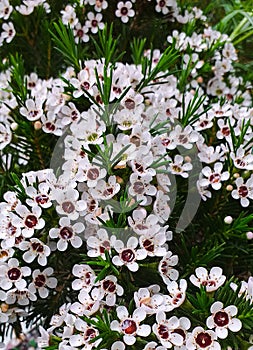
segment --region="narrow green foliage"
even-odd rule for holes
[[[9,83],[11,88],[12,88],[12,92],[17,99],[18,103],[22,106],[24,104],[27,98],[27,85],[25,75],[24,62],[22,58],[22,56],[17,53],[15,54],[17,55],[10,55],[11,73],[11,79]]]
[[[137,65],[141,64],[143,60],[144,56],[144,50],[146,42],[146,38],[141,39],[139,38],[133,38],[133,40],[130,44],[131,52],[132,50],[132,54],[131,56],[134,64]]]
[[[244,118],[242,121],[241,130],[241,131],[240,135],[236,135],[233,127],[231,124],[230,120],[228,118],[228,123],[229,125],[232,142],[233,148],[233,150],[236,154],[236,152],[240,147],[243,143],[244,145],[245,135],[246,135],[251,123],[251,122],[249,119],[246,123]]]

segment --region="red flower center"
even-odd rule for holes
[[[25,223],[24,221],[25,225],[29,228],[32,228],[36,226],[38,222],[38,220],[36,216],[34,215],[28,215],[26,218]]]
[[[241,186],[240,186],[238,190],[239,196],[243,197],[247,197],[248,193],[248,189],[247,186],[243,185]]]
[[[153,242],[151,240],[147,239],[143,242],[143,246],[147,251],[152,252],[154,251],[154,247],[155,247]]]
[[[73,203],[69,201],[64,202],[62,203],[62,207],[63,211],[69,214],[73,212],[75,209],[75,207]]]
[[[125,262],[132,262],[135,258],[135,252],[134,254],[133,250],[129,249],[126,249],[122,251],[121,254],[121,259]]]
[[[212,340],[211,336],[207,333],[206,332],[202,332],[200,333],[199,333],[195,339],[195,340],[197,344],[200,348],[204,348],[208,347],[212,344]]]
[[[126,16],[128,12],[128,8],[126,7],[122,7],[121,10],[121,14],[124,16]]]
[[[210,175],[209,179],[211,183],[218,183],[219,182],[221,177],[220,174],[216,173],[214,173]]]
[[[127,319],[123,321],[121,325],[122,331],[126,334],[132,334],[136,332],[137,331],[137,327],[136,322],[130,319]]]
[[[104,282],[103,280],[103,288],[106,292],[107,291],[111,293],[114,293],[116,289],[116,286],[114,282],[109,280],[105,280]]]
[[[10,280],[15,281],[19,279],[21,275],[21,272],[19,268],[11,268],[7,273],[8,277]]]
[[[169,333],[168,328],[164,325],[159,325],[158,328],[158,333],[162,339],[168,339],[169,335]]]
[[[35,200],[38,204],[42,204],[42,205],[48,202],[49,199],[47,195],[43,194],[39,195],[35,198]]]
[[[220,327],[224,327],[224,326],[228,325],[229,321],[229,318],[227,313],[223,311],[220,311],[216,313],[214,317],[214,321],[216,325]]]
[[[87,178],[90,180],[96,180],[98,178],[99,174],[99,170],[96,168],[92,168],[88,170],[87,174]]]
[[[66,240],[70,239],[73,235],[73,231],[72,228],[68,227],[63,227],[60,231],[60,235],[62,239]]]
[[[31,245],[32,249],[37,252],[40,253],[42,253],[44,250],[43,245],[39,243],[35,242],[34,241]]]
[[[46,282],[46,279],[44,275],[43,274],[39,274],[35,279],[34,281],[34,285],[38,288],[40,288],[44,286]]]

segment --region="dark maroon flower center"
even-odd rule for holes
[[[70,227],[63,227],[60,231],[60,235],[62,239],[66,240],[70,239],[73,235],[73,229]]]
[[[97,208],[97,204],[95,200],[93,199],[89,202],[88,209],[91,213],[92,212]]]
[[[38,195],[35,199],[35,200],[38,204],[42,204],[42,205],[48,202],[49,199],[47,195],[43,194]]]
[[[91,25],[94,27],[97,27],[98,23],[98,21],[94,19],[94,20],[91,21]]]
[[[104,282],[103,280],[103,288],[106,292],[107,291],[111,293],[114,293],[116,289],[116,286],[114,282],[109,280],[105,280]]]
[[[161,272],[164,274],[166,274],[168,269],[168,265],[166,261],[163,261],[161,265]]]
[[[195,340],[197,344],[200,348],[205,348],[211,345],[212,344],[212,340],[211,336],[207,333],[206,332],[202,332],[200,333],[196,336]]]
[[[120,11],[123,16],[126,16],[128,12],[128,8],[126,7],[122,7]]]
[[[83,82],[81,85],[81,89],[84,90],[89,90],[90,86],[89,82]]]
[[[91,272],[86,272],[84,276],[84,278],[86,285],[90,285],[91,284],[91,280],[92,274]]]
[[[135,321],[134,323],[134,321],[130,319],[127,319],[123,321],[121,325],[122,331],[126,334],[132,334],[136,332],[137,330],[137,326]]]
[[[129,249],[126,249],[122,251],[121,254],[121,259],[125,262],[132,262],[135,258],[135,252],[134,254],[133,250]]]
[[[162,339],[167,339],[169,337],[169,333],[168,328],[164,325],[159,325],[158,328],[158,333]]]
[[[134,183],[133,187],[134,191],[138,194],[142,194],[144,190],[144,186],[142,182],[138,181]]]
[[[29,111],[28,115],[33,118],[35,118],[38,114],[39,112],[37,110],[31,111],[33,110]]]
[[[96,168],[92,168],[88,170],[87,174],[87,178],[90,180],[96,180],[98,178],[99,174],[99,170]]]
[[[91,328],[88,328],[85,333],[84,338],[84,339],[87,343],[88,340],[88,342],[96,337],[96,333],[95,329]]]
[[[162,1],[159,1],[159,5],[160,7],[164,7],[166,3],[164,0],[160,0]]]
[[[43,245],[37,242],[33,242],[31,245],[32,249],[37,252],[40,253],[42,253],[44,250]]]
[[[142,165],[138,163],[135,163],[135,167],[138,172],[143,173],[144,171],[144,169]]]
[[[165,145],[165,147],[169,145],[171,142],[171,140],[167,138],[165,138],[161,141],[163,145],[164,147]]]
[[[230,135],[230,131],[229,127],[223,127],[222,130],[222,134],[225,136],[229,136]]]
[[[55,125],[53,123],[49,122],[48,121],[45,125],[48,130],[53,131],[56,129]]]
[[[186,135],[182,134],[180,134],[178,138],[181,143],[184,144],[188,142],[188,137]]]
[[[243,197],[247,197],[248,193],[248,189],[247,186],[243,185],[241,186],[240,186],[238,190],[239,196]]]
[[[105,250],[109,251],[110,249],[110,243],[109,241],[105,241],[102,243],[101,244],[99,248],[101,254],[104,254]]]
[[[36,216],[34,215],[28,215],[26,218],[24,224],[25,222],[25,224],[28,228],[32,228],[36,226],[38,222],[38,220]]]
[[[83,36],[84,32],[82,29],[78,29],[80,30],[77,30],[76,35],[81,38]]]
[[[131,110],[135,108],[135,101],[129,98],[125,100],[125,105],[127,109]]]
[[[34,285],[38,288],[40,288],[44,286],[46,282],[46,279],[44,275],[43,274],[39,274],[35,279],[34,281]]]
[[[75,207],[73,203],[69,201],[64,202],[62,203],[62,207],[63,211],[69,214],[73,212],[75,209]]]
[[[228,325],[229,321],[229,318],[227,313],[223,311],[220,311],[216,313],[214,317],[214,321],[216,325],[220,327],[224,327],[224,326]]]
[[[214,173],[210,175],[209,179],[211,183],[218,183],[219,182],[221,177],[220,174],[216,173]]]
[[[204,282],[203,280],[201,284],[204,286],[210,286],[208,287],[212,286],[216,286],[216,282],[213,280],[205,280]]]
[[[151,240],[147,239],[143,242],[143,246],[147,251],[152,252],[154,251],[154,247],[155,247],[153,242]]]
[[[184,341],[186,337],[184,330],[179,328],[178,328],[176,329],[171,333],[176,333],[182,336]]]
[[[108,188],[103,192],[103,196],[108,196],[113,194],[113,188]]]
[[[21,272],[19,268],[10,268],[12,269],[8,270],[7,274],[9,279],[13,281],[18,280],[20,278],[21,274]]]

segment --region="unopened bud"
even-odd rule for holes
[[[233,190],[233,186],[231,185],[227,185],[226,190],[231,192]]]
[[[234,219],[230,216],[226,216],[224,219],[224,222],[227,224],[231,224],[233,220]]]
[[[238,173],[234,173],[233,177],[234,175],[234,178],[239,178],[240,176],[240,174]]]
[[[17,130],[18,126],[19,125],[15,122],[13,122],[13,124],[12,122],[10,126],[13,131]]]
[[[203,84],[203,78],[204,77],[200,76],[197,78],[197,82],[201,84],[202,82]]]
[[[253,240],[253,232],[252,231],[248,231],[246,234],[247,239],[251,240],[252,238]]]
[[[34,129],[36,130],[40,130],[42,127],[42,123],[40,121],[36,121],[34,124]]]

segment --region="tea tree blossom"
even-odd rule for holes
[[[36,238],[31,238],[30,241],[24,241],[19,244],[20,251],[21,250],[28,250],[23,254],[23,258],[26,262],[30,263],[34,261],[37,258],[38,263],[42,266],[45,266],[47,263],[47,258],[50,254],[50,248],[45,244],[43,242]]]
[[[155,334],[159,340],[162,345],[166,348],[170,348],[173,346],[180,346],[182,345],[184,340],[183,336],[175,331],[180,325],[180,323],[179,319],[175,316],[173,316],[166,320],[166,316],[165,312],[160,312],[156,315],[156,319],[157,323],[154,324],[152,328]]]
[[[128,22],[130,17],[134,17],[135,13],[135,12],[132,8],[132,4],[130,1],[126,1],[125,4],[123,1],[119,1],[117,5],[117,9],[115,13],[116,16],[120,18],[123,23],[127,23]]]
[[[251,175],[251,176],[245,183],[244,180],[242,177],[240,177],[235,180],[235,184],[237,187],[237,188],[233,190],[231,194],[234,199],[240,199],[240,203],[242,207],[248,207],[250,203],[250,200],[248,199],[253,199],[253,175]]]
[[[103,17],[101,13],[94,14],[93,12],[89,12],[87,15],[88,20],[85,22],[85,26],[90,29],[93,34],[95,34],[100,30],[104,28],[104,24],[102,21]]]
[[[161,261],[159,263],[158,269],[161,276],[166,284],[168,284],[172,281],[173,281],[177,280],[179,276],[179,272],[175,269],[173,267],[178,264],[178,256],[176,255],[171,255],[174,254],[170,251],[168,251]]]
[[[87,203],[83,200],[79,200],[79,194],[77,190],[70,188],[68,188],[68,189],[60,191],[53,191],[53,198],[57,201],[58,205],[56,206],[56,210],[59,214],[63,215],[67,215],[67,217],[71,220],[76,220],[79,216],[79,212],[84,211],[87,207]]]
[[[220,286],[224,284],[226,278],[222,273],[222,269],[218,267],[212,267],[209,273],[208,272],[206,268],[203,267],[199,267],[195,269],[196,276],[191,274],[190,279],[190,280],[195,286],[200,287],[201,285],[206,287],[206,292],[211,292],[217,290]]]
[[[145,320],[146,316],[146,312],[142,308],[138,308],[134,310],[132,316],[129,316],[129,312],[125,306],[118,306],[116,310],[118,318],[119,318],[120,322],[116,320],[113,320],[110,325],[111,329],[120,333],[123,334],[123,341],[128,345],[133,345],[136,341],[136,336],[146,337],[150,334],[151,330],[150,326],[145,324],[140,325],[141,322]]]
[[[217,339],[216,333],[210,330],[204,330],[202,327],[198,326],[199,327],[195,327],[188,339],[187,338],[186,345],[187,349],[191,350],[200,349],[216,350],[220,350],[221,348],[220,344],[216,341]]]
[[[25,103],[25,107],[21,107],[20,109],[20,113],[28,119],[28,120],[33,121],[39,120],[43,114],[42,104],[41,101],[34,99],[27,99]]]
[[[19,262],[16,258],[12,258],[8,260],[8,263],[0,265],[0,278],[1,276],[0,286],[2,289],[7,290],[13,287],[15,287],[18,289],[22,289],[26,287],[27,283],[25,279],[22,277],[26,277],[29,276],[31,272],[30,268],[26,266],[21,267],[19,266]]]
[[[237,307],[233,305],[228,306],[224,308],[223,307],[223,303],[222,303],[218,301],[214,303],[213,303],[210,309],[212,315],[207,318],[206,323],[209,329],[213,329],[214,327],[214,330],[218,338],[224,339],[227,338],[228,334],[228,329],[233,332],[237,332],[241,329],[242,325],[241,321],[238,319],[234,317],[237,313]]]
[[[211,185],[213,189],[218,190],[222,187],[221,181],[225,181],[229,179],[230,175],[228,171],[222,172],[223,164],[220,162],[218,162],[214,164],[213,170],[209,167],[204,167],[202,170],[202,174],[207,178],[203,178],[199,180],[199,184],[204,187],[210,185]]]
[[[3,31],[2,32],[0,38],[0,46],[1,46],[3,41],[5,40],[8,43],[10,43],[14,38],[16,34],[16,32],[14,26],[12,22],[7,22],[9,23],[3,23],[2,26]]]
[[[42,271],[38,270],[40,269],[35,269],[32,274],[33,279],[31,283],[29,284],[28,288],[32,293],[36,294],[37,291],[39,295],[42,298],[47,298],[49,294],[49,289],[47,288],[54,289],[57,284],[57,280],[54,276],[53,278],[52,276],[54,272],[53,268],[49,267],[48,267]]]
[[[80,278],[74,280],[72,283],[72,287],[74,290],[78,290],[83,289],[89,292],[95,284],[96,277],[95,273],[90,267],[90,266],[82,264],[75,264],[73,268],[73,275]]]

